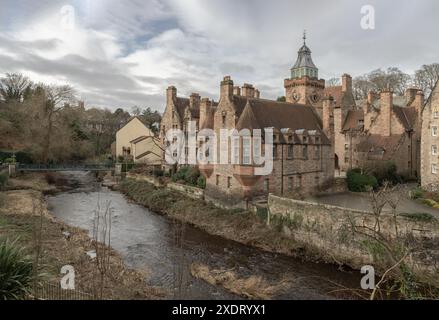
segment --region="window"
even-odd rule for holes
[[[277,145],[273,144],[273,159],[277,159]]]
[[[248,137],[244,137],[246,138],[243,138],[243,164],[246,165],[250,165],[251,163],[251,154],[250,156],[251,150],[251,143],[249,138]]]
[[[316,159],[320,159],[320,147],[321,146],[317,145],[315,147],[315,157]]]
[[[227,188],[229,188],[230,190],[231,186],[231,182],[232,178],[230,177],[228,177],[227,180]]]
[[[436,126],[432,126],[432,136],[435,137],[438,135],[438,127]]]
[[[269,192],[269,179],[265,179],[264,182],[264,190],[267,192]]]
[[[349,145],[347,144],[345,144],[345,150],[349,150]]]
[[[345,157],[344,161],[346,164],[349,163],[349,157]]]
[[[225,127],[226,125],[226,114],[223,114],[222,117],[222,126]]]
[[[293,145],[288,145],[288,152],[287,150],[288,155],[288,159],[293,159],[294,155],[294,152]]]
[[[436,156],[438,154],[438,150],[437,145],[432,145],[432,151],[431,151],[433,156]]]
[[[439,110],[437,109],[435,109],[433,113],[434,118],[437,119],[439,118]]]
[[[315,143],[318,144],[320,143],[320,137],[315,137]]]
[[[216,186],[219,186],[220,176],[218,175],[216,175]]]
[[[293,190],[294,183],[294,179],[293,177],[289,177],[288,182],[288,190],[291,191]]]
[[[302,186],[302,177],[303,176],[299,175],[296,180],[296,188],[301,188]]]
[[[304,159],[308,159],[308,146],[303,146],[303,157]]]
[[[307,143],[308,142],[308,138],[305,136],[303,136],[303,143]]]
[[[236,137],[233,141],[233,160],[234,164],[240,164],[240,152],[239,139],[236,139]]]
[[[436,164],[432,164],[432,174],[437,174],[438,170],[438,165]]]

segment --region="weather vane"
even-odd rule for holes
[[[306,30],[304,30],[303,35],[304,46],[306,43]]]

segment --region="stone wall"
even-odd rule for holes
[[[439,132],[439,117],[435,116],[435,112],[439,110],[439,85],[437,85],[424,109],[423,113],[421,147],[421,183],[423,188],[433,191],[439,191],[439,133],[437,136],[433,136],[433,127],[437,127]],[[433,145],[438,150],[437,154],[433,156]],[[434,174],[433,165],[437,166],[438,171]]]
[[[204,190],[199,188],[181,184],[173,183],[172,182],[167,184],[167,188],[184,194],[191,198],[199,200],[203,200],[204,198]]]
[[[164,182],[161,179],[154,177],[146,175],[130,173],[127,173],[126,177],[132,179],[134,179],[138,181],[144,181],[149,183],[155,186],[156,187],[161,187],[165,186]]]
[[[317,204],[274,196],[270,194],[268,204],[268,222],[280,228],[285,235],[292,238],[306,248],[329,260],[345,264],[357,269],[367,264],[376,265],[378,261],[374,258],[373,245],[369,238],[353,231],[353,225],[373,228],[375,220],[372,213],[334,206]],[[439,222],[435,219],[429,222],[411,218],[397,217],[398,231],[404,239],[410,239],[420,245],[421,249],[410,256],[410,260],[415,263],[420,270],[434,272],[434,264],[439,264]],[[383,214],[380,220],[382,233],[388,238],[395,234],[393,215]]]

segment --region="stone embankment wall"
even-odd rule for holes
[[[382,245],[373,240],[377,233],[370,231],[374,228],[376,220],[373,213],[328,205],[312,203],[278,197],[270,194],[268,202],[268,210],[267,223],[276,226],[287,236],[302,244],[308,249],[315,250],[333,260],[357,269],[368,264],[377,265]],[[439,265],[439,221],[433,218],[425,220],[414,216],[409,217],[397,216],[395,225],[395,217],[390,214],[382,214],[379,218],[381,233],[388,242],[395,238],[396,233],[398,233],[398,239],[411,244],[417,248],[407,259],[414,264],[418,270],[437,272]]]

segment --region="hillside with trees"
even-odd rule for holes
[[[35,83],[22,74],[6,74],[0,81],[0,163],[12,154],[17,154],[29,161],[40,163],[75,162],[79,161],[108,159],[111,154],[111,145],[115,139],[116,131],[131,118],[132,114],[120,108],[113,112],[108,109],[94,108],[85,108],[83,103],[78,100],[75,90],[70,86],[66,85],[60,86]],[[136,107],[136,113],[151,129],[156,130],[157,124],[161,119],[161,114],[149,108],[143,110]]]

